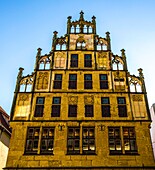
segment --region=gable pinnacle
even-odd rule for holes
[[[84,20],[83,14],[85,13],[81,10],[80,15],[80,20]]]

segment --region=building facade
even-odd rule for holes
[[[125,50],[121,49],[121,56],[113,54],[111,50],[110,33],[106,32],[105,38],[99,36],[96,32],[96,19],[93,15],[91,22],[84,19],[84,14],[81,10],[79,21],[73,21],[71,16],[68,17],[67,24],[67,32],[64,36],[58,37],[58,31],[53,33],[52,49],[49,54],[41,55],[41,48],[38,48],[34,72],[31,75],[23,76],[23,68],[19,69],[12,107],[10,124],[12,128],[12,136],[6,169],[88,169],[154,169],[155,166],[150,138],[149,126],[151,122],[143,74],[142,69],[138,69],[139,76],[131,75],[128,71]]]
[[[2,170],[6,165],[7,158],[9,147],[10,140],[11,136],[11,130],[9,126],[9,115],[3,110],[1,106],[0,107],[0,170]]]
[[[150,132],[151,132],[152,148],[153,147],[154,158],[155,160],[155,102],[151,107],[150,109],[151,117],[152,120]]]

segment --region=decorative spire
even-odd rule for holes
[[[141,68],[138,69],[139,73],[139,77],[142,79],[144,79],[144,76],[142,71],[144,70]]]
[[[127,70],[127,64],[126,60],[125,49],[121,49],[123,50],[119,50],[121,51],[121,55],[122,59],[124,62],[124,70]]]
[[[108,43],[107,50],[111,50],[110,35],[110,33],[108,32],[106,32],[106,38]]]
[[[38,48],[37,51],[38,51],[36,57],[35,70],[39,69],[38,68],[38,63],[41,57],[41,53],[42,49],[40,48]]]
[[[81,10],[80,15],[80,20],[84,20],[83,14],[85,13]]]
[[[96,34],[96,19],[95,21],[96,17],[94,15],[92,18],[92,22],[94,25],[93,29],[93,33]]]
[[[56,31],[54,31],[53,34],[53,39],[52,46],[52,50],[54,50],[55,44],[57,37],[58,32]]]
[[[20,67],[19,70],[17,78],[15,92],[17,92],[19,91],[20,83],[19,85],[21,78],[22,80],[22,76],[24,68]]]

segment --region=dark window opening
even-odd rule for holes
[[[85,74],[84,77],[84,89],[92,89],[93,88],[92,85],[92,75],[90,74]]]
[[[51,116],[54,117],[60,117],[60,113],[61,103],[61,97],[53,97],[52,110]]]
[[[127,110],[125,97],[119,97],[117,98],[118,106],[118,113],[119,117],[127,117]]]
[[[75,68],[73,67],[78,67],[78,54],[71,54],[71,56],[70,67]]]
[[[69,89],[77,89],[77,74],[69,74]]]
[[[85,117],[93,117],[94,116],[93,109],[93,105],[85,105]]]
[[[84,67],[92,67],[92,55],[90,54],[85,54],[84,57]]]
[[[56,89],[61,89],[62,87],[62,74],[55,74],[54,84],[53,88]]]
[[[68,113],[68,117],[77,117],[77,105],[69,105]]]
[[[100,76],[100,89],[108,89],[108,79],[107,74],[102,74],[98,75]]]
[[[101,100],[101,107],[102,113],[102,117],[110,117],[111,116],[110,111],[110,106],[109,97],[102,97]]]
[[[45,97],[37,97],[35,110],[34,117],[42,117],[43,116],[44,108],[44,103]]]

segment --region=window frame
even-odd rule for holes
[[[77,74],[69,74],[69,80],[68,89],[77,89]],[[71,80],[71,76],[75,75],[73,76],[75,76],[75,80]]]
[[[52,110],[51,117],[60,117],[61,107],[61,97],[53,97],[52,104]],[[54,101],[56,98],[59,99],[59,103],[55,103],[55,101]]]
[[[70,68],[78,68],[78,58],[78,54],[71,54],[70,64]],[[75,59],[74,60],[75,55],[77,58]]]
[[[92,104],[85,104],[85,117],[94,117],[94,105]],[[91,112],[90,113],[90,111],[91,111]]]
[[[53,86],[53,89],[62,89],[62,79],[63,75],[61,74],[55,74]],[[60,81],[59,78],[57,78],[57,76],[61,76]]]
[[[111,117],[110,106],[110,98],[108,97],[101,97],[101,107],[102,117]],[[107,103],[103,103],[103,99],[108,99],[108,102]]]
[[[69,104],[68,107],[68,117],[77,117],[77,104],[72,104],[74,105]],[[76,112],[71,112],[74,111]]]
[[[45,97],[37,97],[36,99],[36,103],[35,108],[34,117],[43,117],[44,111],[44,109]],[[43,99],[43,103],[40,104],[39,101],[39,99]]]
[[[88,68],[92,68],[92,54],[84,54],[84,67]],[[91,59],[87,59],[88,55],[90,58]]]
[[[99,74],[100,84],[100,89],[109,89],[108,80],[108,75],[106,74]],[[105,76],[105,79],[101,77],[104,76]],[[103,80],[102,81],[102,79],[103,79]]]
[[[120,117],[127,117],[127,112],[126,99],[125,97],[117,97],[118,111],[119,118]],[[125,102],[121,102],[118,100],[123,99],[124,101]]]
[[[93,83],[92,78],[92,74],[84,74],[84,89],[93,89]],[[86,80],[88,79],[85,77],[90,76],[90,80]]]

